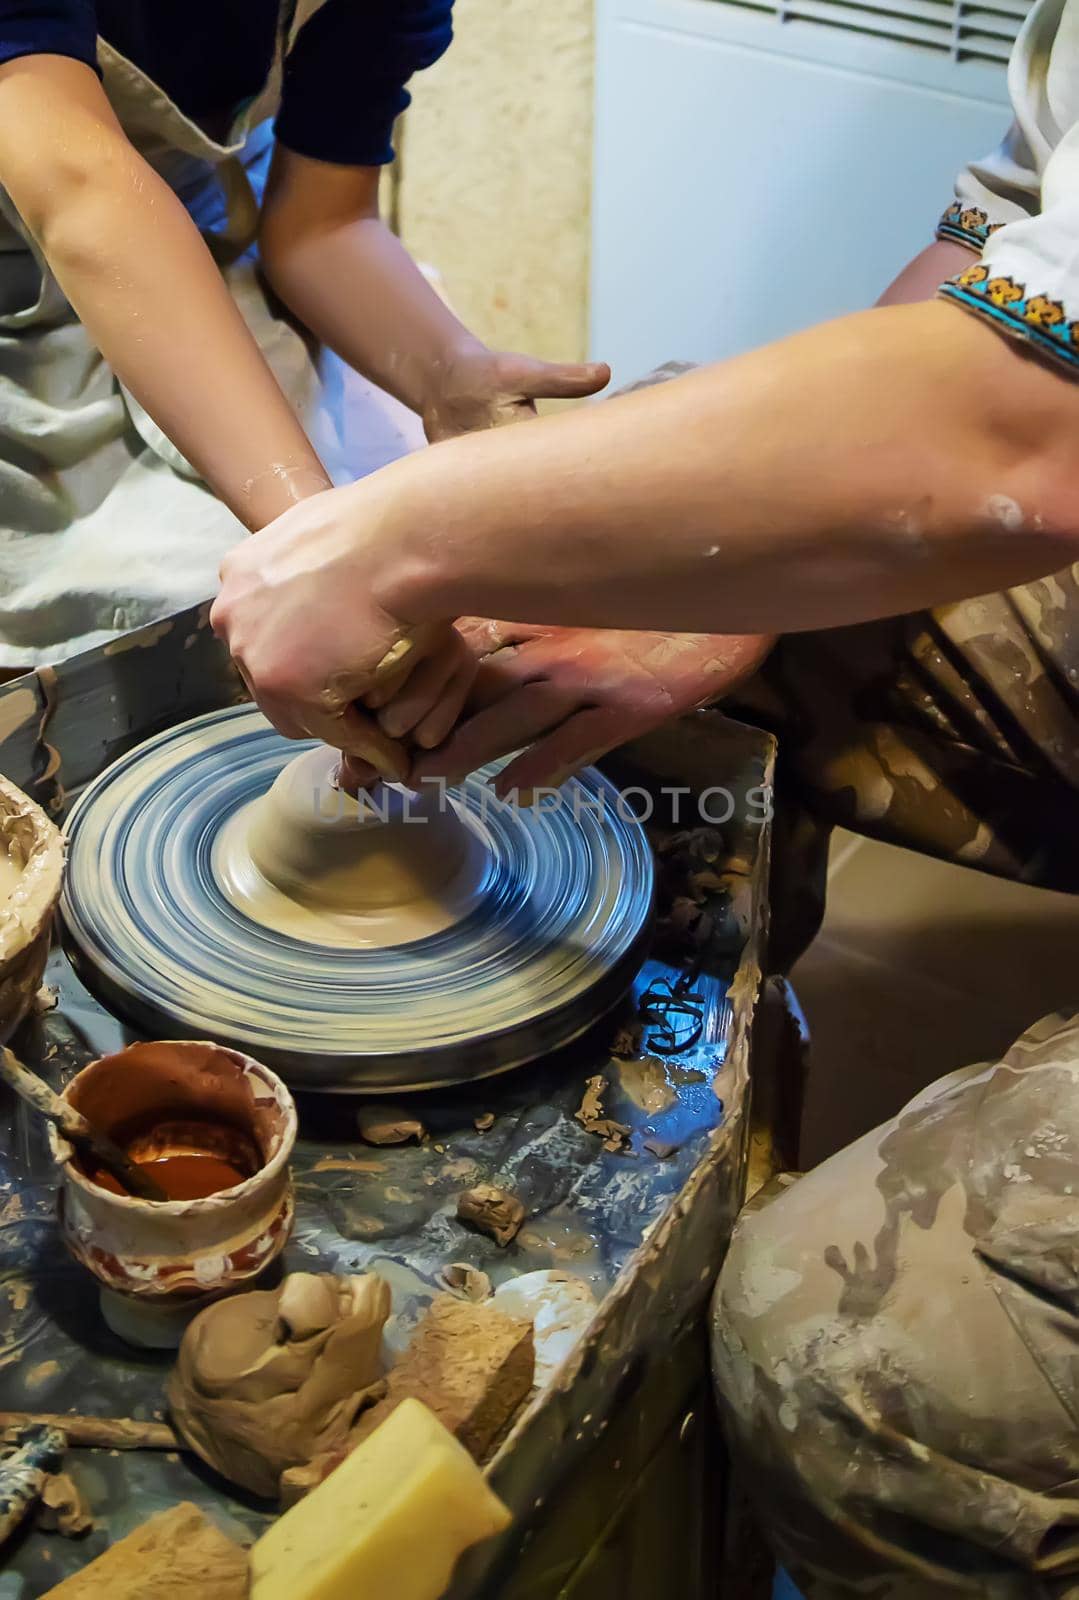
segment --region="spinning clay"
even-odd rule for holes
[[[335,789],[336,754],[321,746],[299,746],[284,739],[250,706],[207,714],[169,730],[120,758],[83,792],[68,821],[69,871],[60,906],[66,941],[80,976],[112,1007],[153,1032],[221,1039],[279,1067],[290,1084],[381,1092],[471,1079],[537,1058],[577,1036],[621,998],[639,961],[652,905],[652,860],[644,833],[605,778],[591,770],[565,785],[554,806],[522,810],[494,799],[487,783],[499,766],[483,768],[456,790],[416,794],[387,785],[360,803]]]

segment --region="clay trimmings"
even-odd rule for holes
[[[0,1041],[6,1039],[25,1015],[41,981],[48,950],[52,913],[60,891],[63,863],[63,848],[60,834],[41,809],[13,785],[0,776]]]
[[[348,1277],[299,1273],[288,1276],[278,1291],[249,1293],[209,1305],[190,1325],[167,1389],[174,1425],[187,1443],[209,1464],[233,1482],[265,1498],[277,1496],[280,1474],[345,1440],[366,1400],[377,1397],[363,1393],[379,1383],[381,1338],[391,1301],[389,1287],[376,1275]]]

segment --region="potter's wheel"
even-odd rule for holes
[[[81,978],[112,1007],[152,1034],[217,1039],[279,1066],[293,1086],[365,1091],[423,1087],[484,1076],[538,1057],[577,1036],[617,1001],[638,965],[652,898],[652,857],[642,829],[617,802],[614,786],[593,769],[564,786],[558,808],[518,809],[496,803],[485,784],[501,763],[483,769],[447,795],[413,802],[400,791],[383,791],[377,818],[338,815],[327,781],[331,753],[285,740],[250,706],[200,716],[151,739],[114,763],[82,794],[68,821],[68,870],[61,906],[65,943]],[[365,856],[354,880],[333,876],[334,894],[311,891],[307,802],[317,784],[331,851],[352,851],[359,826]],[[272,847],[278,881],[269,884],[259,869]]]

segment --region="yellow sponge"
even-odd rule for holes
[[[464,1549],[506,1528],[512,1519],[468,1453],[421,1402],[411,1398],[403,1400],[379,1427],[320,1484],[271,1526],[251,1550],[252,1600],[384,1600],[438,1600],[449,1584],[455,1563]]]

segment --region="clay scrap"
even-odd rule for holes
[[[246,1600],[250,1592],[249,1558],[246,1551],[227,1537],[193,1504],[184,1502],[158,1515],[112,1546],[75,1575],[46,1592],[50,1600],[172,1600]]]
[[[133,1419],[103,1418],[64,1413],[37,1413],[0,1411],[0,1442],[14,1442],[28,1427],[52,1427],[60,1430],[69,1446],[98,1449],[175,1451],[182,1448],[181,1442],[171,1428],[164,1424]]]
[[[481,1184],[461,1193],[457,1201],[457,1216],[460,1221],[495,1240],[500,1247],[505,1247],[515,1238],[523,1223],[526,1214],[522,1203],[510,1192],[491,1184]]]
[[[50,1533],[54,1532],[70,1538],[80,1538],[93,1529],[94,1521],[87,1502],[79,1488],[68,1474],[60,1473],[49,1477],[43,1489],[35,1524],[39,1530]]]
[[[391,1301],[389,1287],[375,1274],[339,1278],[331,1274],[294,1273],[275,1291],[256,1291],[213,1303],[197,1316],[185,1334],[167,1390],[173,1421],[180,1436],[201,1458],[234,1483],[268,1499],[278,1495],[280,1475],[346,1439],[361,1409],[381,1395],[381,1340]]]
[[[584,1096],[574,1116],[586,1131],[604,1140],[604,1149],[614,1152],[622,1149],[632,1133],[630,1127],[605,1116],[602,1098],[609,1085],[608,1080],[599,1073],[587,1079]]]
[[[678,1096],[669,1079],[665,1064],[660,1058],[647,1054],[638,1058],[621,1062],[619,1066],[619,1076],[622,1092],[635,1106],[650,1116],[656,1116],[668,1110],[677,1103]]]
[[[744,938],[751,912],[748,860],[733,856],[723,859],[723,843],[714,828],[704,826],[675,833],[656,845],[664,906],[657,921],[657,937],[685,954],[707,948],[717,936],[726,942],[738,935]]]
[[[492,1291],[491,1280],[485,1272],[467,1263],[451,1263],[441,1269],[440,1279],[447,1291],[459,1298],[478,1303],[490,1298]]]
[[[420,1400],[478,1461],[483,1461],[532,1389],[535,1365],[532,1321],[502,1312],[490,1304],[475,1304],[446,1295],[437,1295],[398,1363],[388,1372],[386,1396],[359,1417],[344,1448],[329,1451],[308,1466],[287,1472],[282,1479],[282,1500],[287,1505],[294,1504],[383,1422],[406,1397]]]
[[[641,1048],[644,1030],[643,1024],[638,1021],[632,1021],[619,1027],[609,1048],[610,1055],[617,1060],[630,1060],[637,1056]]]
[[[420,1120],[406,1109],[398,1106],[373,1105],[360,1107],[357,1113],[357,1122],[360,1136],[366,1143],[376,1146],[389,1146],[407,1143],[411,1141],[422,1142],[426,1136],[426,1128]]]

